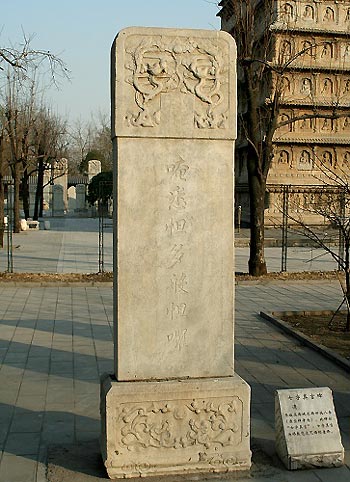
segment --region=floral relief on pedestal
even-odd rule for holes
[[[223,53],[225,49],[221,43],[215,44],[209,40],[204,41],[187,38],[169,38],[165,40],[160,36],[142,38],[136,46],[126,48],[126,82],[133,87],[135,108],[127,112],[125,119],[127,125],[137,127],[154,127],[159,125],[161,121],[161,94],[175,93],[194,96],[195,99],[193,117],[195,127],[208,129],[227,128],[228,99],[224,92],[223,86],[228,83],[228,70],[224,68]]]
[[[243,403],[238,396],[225,398],[205,400],[204,399],[176,401],[141,402],[137,404],[122,404],[117,417],[119,421],[120,433],[120,445],[131,451],[142,448],[184,449],[195,446],[207,451],[218,447],[237,446],[242,440]]]

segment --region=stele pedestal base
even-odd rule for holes
[[[249,470],[251,465],[249,412],[250,408],[250,386],[236,374],[232,377],[151,382],[117,382],[108,375],[104,375],[101,380],[101,420],[102,424],[101,449],[107,471],[110,478],[123,478],[200,473],[223,473]]]

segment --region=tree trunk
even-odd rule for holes
[[[3,161],[3,147],[2,142],[3,138],[1,134],[0,137],[0,248],[4,248],[4,233],[5,229],[4,216],[5,215],[4,208],[5,198],[4,181],[3,176],[4,172]]]
[[[253,173],[249,173],[249,186],[250,208],[250,256],[248,264],[249,268],[249,274],[253,276],[261,276],[267,273],[267,269],[264,254],[264,216],[265,200],[266,182]]]
[[[346,331],[349,332],[350,330],[350,314],[349,310],[350,302],[350,248],[349,241],[348,237],[345,241],[345,284],[347,303],[348,310],[347,315]]]
[[[36,220],[42,215],[43,201],[43,190],[44,168],[44,163],[42,159],[41,158],[38,162],[38,168],[37,185],[35,199],[35,206],[33,219]]]
[[[27,219],[30,217],[30,213],[29,192],[29,177],[27,169],[25,168],[23,173],[22,184],[22,195],[23,207],[25,219]]]
[[[13,230],[16,234],[20,232],[20,173],[19,164],[17,161],[14,166],[13,173],[14,189],[13,212],[13,217],[14,223]]]
[[[3,177],[2,173],[0,171],[0,248],[4,248],[4,233],[5,229],[4,218],[4,205],[5,195]]]

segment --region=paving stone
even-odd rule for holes
[[[29,411],[27,412],[16,412],[12,420],[10,428],[10,433],[40,433],[41,429],[42,429],[44,416],[43,412],[37,412]]]
[[[35,459],[28,458],[21,456],[12,455],[8,454],[4,454],[1,460],[0,471],[0,482],[36,482],[36,477],[37,463]]]
[[[99,373],[113,368],[112,323],[112,286],[87,287],[5,287],[0,284],[0,341],[6,352],[18,324],[20,328],[16,335],[15,343],[20,344],[18,353],[29,354],[28,359],[9,358],[0,365],[0,382],[2,387],[9,379],[13,390],[22,383],[19,399],[12,394],[6,399],[4,390],[0,390],[0,426],[4,428],[3,440],[13,445],[22,421],[22,436],[39,435],[40,413],[52,415],[39,446],[34,444],[37,452],[29,457],[38,458],[41,451],[45,452],[47,444],[56,443],[61,444],[97,440],[99,432]],[[296,309],[335,309],[341,300],[339,284],[334,281],[321,282],[309,281],[293,283],[269,283],[265,285],[236,285],[236,371],[252,384],[253,437],[260,433],[266,447],[274,447],[273,410],[274,391],[278,388],[329,384],[333,391],[343,441],[346,451],[346,466],[340,469],[298,472],[298,473],[279,472],[276,478],[255,476],[254,481],[329,482],[350,481],[349,470],[350,383],[348,374],[319,355],[260,319],[259,310]],[[35,481],[36,461],[5,452],[0,463],[0,482]],[[31,383],[42,393],[50,380],[50,397],[31,395]],[[71,361],[74,357],[77,378],[72,382]],[[59,395],[61,388],[68,386],[68,400]],[[44,482],[43,471],[38,467],[37,482]],[[55,350],[51,352],[53,332]],[[34,335],[30,346],[29,332]],[[6,440],[7,431],[11,429],[10,437]],[[13,414],[19,417],[17,421],[11,418]],[[94,335],[95,346],[91,343]]]
[[[315,473],[321,482],[328,482],[332,481],[341,482],[349,482],[349,476],[350,472],[346,466],[342,466],[344,467],[328,469],[323,469],[315,470]]]
[[[39,447],[40,441],[40,433],[36,432],[27,433],[27,432],[18,432],[14,433],[9,434],[5,444],[5,451],[10,454],[17,455],[37,455]]]

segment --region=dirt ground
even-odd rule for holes
[[[237,282],[242,281],[257,281],[262,282],[275,281],[302,280],[328,280],[339,279],[339,275],[343,280],[344,276],[339,274],[339,271],[304,271],[302,272],[271,272],[259,277],[255,277],[248,274],[239,272],[235,274],[235,279]]]
[[[14,282],[34,282],[43,283],[47,282],[52,283],[59,282],[64,283],[105,282],[109,282],[113,281],[113,272],[97,273],[88,274],[72,273],[63,274],[51,273],[9,273],[5,272],[0,274],[0,282],[7,282],[5,281]]]
[[[108,282],[113,281],[113,273],[111,272],[86,274],[74,273],[61,274],[55,273],[14,273],[0,272],[0,281],[25,282],[65,282],[69,283],[80,282]],[[301,272],[283,273],[273,272],[257,278],[249,275],[246,273],[235,273],[235,279],[237,282],[242,281],[254,281],[265,282],[276,280],[276,281],[301,280],[309,279],[318,280],[337,279],[339,273],[335,271],[325,272],[312,271],[308,272]]]
[[[321,344],[333,350],[341,356],[349,360],[350,360],[350,331],[345,331],[347,320],[347,312],[340,312],[331,320],[333,316],[329,314],[319,315],[301,315],[297,314],[279,317],[284,321],[297,330],[308,336],[318,344]]]

